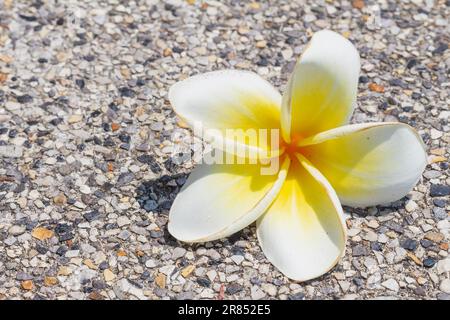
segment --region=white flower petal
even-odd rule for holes
[[[282,107],[282,122],[283,136],[286,141],[295,140],[304,137],[345,124],[349,120],[355,105],[360,65],[358,52],[352,43],[337,33],[328,30],[324,30],[314,34],[309,44],[298,61],[289,81],[286,91],[283,96]]]
[[[419,179],[427,163],[426,151],[421,138],[409,125],[398,123],[367,123],[361,124],[349,125],[334,129],[315,135],[301,142],[302,152],[318,169],[329,181],[337,193],[342,203],[346,205],[363,207],[387,203],[400,199],[412,189]]]
[[[318,277],[330,270],[338,261],[345,251],[346,231],[342,208],[335,193],[325,178],[303,157],[299,155],[299,161],[292,161],[285,183],[276,199],[264,215],[257,220],[257,232],[259,241],[263,250],[269,261],[288,277],[295,280],[304,281]]]
[[[285,179],[290,160],[286,159],[281,165],[280,173],[273,175],[260,175],[260,165],[239,165],[235,164],[223,165],[209,165],[203,164],[199,166],[192,172],[185,185],[176,198],[171,208],[168,227],[171,234],[179,240],[187,242],[200,242],[211,241],[228,236],[244,228],[254,221],[266,210],[278,193]]]
[[[249,141],[242,137],[233,136],[237,131],[228,136],[226,130],[230,131],[230,129],[254,132],[259,129],[280,129],[280,117],[281,95],[273,86],[256,74],[250,72],[233,70],[223,70],[197,75],[177,83],[170,88],[169,99],[176,113],[191,127],[201,124],[203,132],[199,133],[207,140],[213,140],[214,147],[236,154],[232,149],[224,149],[232,147],[245,150],[250,149],[257,152],[257,156],[268,154],[272,149],[270,135],[266,143],[260,139]],[[208,130],[215,128],[215,132]]]

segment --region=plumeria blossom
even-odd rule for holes
[[[283,96],[272,86],[256,74],[235,70],[217,71],[191,77],[176,84],[170,89],[169,99],[176,113],[189,125],[199,121],[207,128],[217,129],[215,138],[227,144],[227,139],[223,134],[225,129],[251,128],[278,129],[281,133],[278,150],[271,150],[270,157],[275,157],[281,162],[276,175],[260,175],[260,163],[199,165],[193,172],[171,206],[168,228],[173,237],[186,242],[206,242],[229,236],[256,221],[258,240],[265,255],[281,272],[291,279],[303,281],[318,277],[332,268],[344,254],[346,241],[346,226],[341,204],[350,206],[363,207],[392,202],[405,196],[419,180],[427,162],[425,148],[419,135],[408,125],[394,122],[380,123],[347,124],[355,107],[360,64],[358,52],[351,42],[335,32],[324,30],[314,34],[308,46],[297,63]],[[241,141],[241,147],[260,150],[271,149],[266,143],[247,145]]]

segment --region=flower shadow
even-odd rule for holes
[[[163,175],[160,177],[155,179],[142,182],[136,189],[136,198],[141,208],[148,212],[153,212],[159,214],[167,214],[176,196],[186,181],[188,176],[186,173],[176,173],[178,174]]]
[[[141,208],[146,211],[155,213],[156,221],[161,231],[152,235],[157,241],[172,247],[182,247],[186,249],[190,248],[194,249],[201,246],[214,247],[230,244],[233,245],[236,241],[243,240],[248,238],[242,230],[226,238],[214,241],[199,243],[190,243],[180,242],[169,233],[167,225],[169,212],[174,200],[184,185],[190,173],[169,173],[154,179],[142,182],[137,188],[135,197]],[[259,189],[259,186],[254,187]]]

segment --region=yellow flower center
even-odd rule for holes
[[[298,153],[302,153],[302,149],[305,149],[303,148],[298,146],[299,142],[303,139],[303,137],[296,135],[298,136],[294,136],[291,138],[291,142],[287,143],[282,139],[281,138],[280,145],[284,150],[284,154],[285,154],[290,157],[291,160],[295,160],[296,158],[295,154]]]

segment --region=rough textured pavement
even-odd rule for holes
[[[450,299],[449,217],[449,70],[450,66],[449,33],[450,2],[441,0],[379,1],[195,1],[111,0],[107,1],[3,0],[0,4],[0,299],[238,299],[242,298],[307,299],[358,299],[377,298]],[[359,50],[362,64],[357,109],[352,122],[402,121],[416,128],[427,145],[430,163],[418,185],[407,197],[389,205],[363,209],[344,208],[349,214],[349,239],[345,257],[332,271],[318,279],[304,283],[290,281],[268,263],[257,244],[254,225],[227,239],[191,246],[179,243],[169,235],[166,228],[168,208],[194,164],[188,161],[173,161],[170,156],[174,148],[174,132],[188,137],[189,131],[181,128],[167,100],[167,90],[173,83],[190,75],[212,70],[231,68],[255,71],[283,90],[295,62],[313,32],[330,28],[349,38]]]

